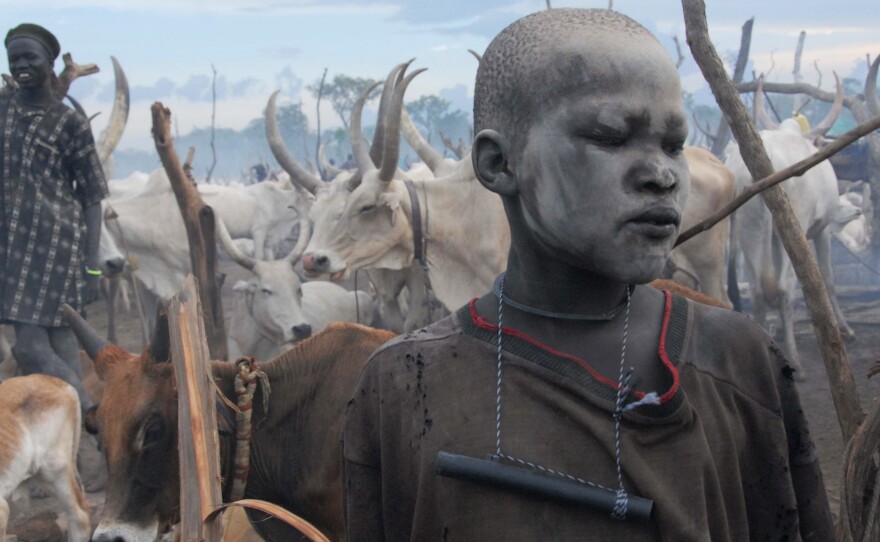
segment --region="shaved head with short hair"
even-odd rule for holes
[[[474,107],[475,133],[488,128],[498,130],[515,139],[530,122],[535,98],[550,100],[569,91],[573,85],[580,86],[583,82],[580,77],[568,77],[574,73],[588,68],[576,50],[561,62],[548,62],[548,54],[559,50],[560,45],[566,42],[595,43],[597,48],[612,56],[620,49],[608,45],[613,42],[623,48],[645,44],[663,49],[650,32],[634,20],[617,12],[600,9],[552,9],[534,13],[511,24],[495,37],[484,53],[476,76]]]

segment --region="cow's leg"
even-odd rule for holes
[[[0,541],[5,540],[7,525],[10,513],[10,508],[8,502],[0,495]]]
[[[779,303],[779,311],[783,336],[783,347],[787,358],[790,364],[795,370],[795,379],[801,381],[806,380],[806,373],[800,362],[795,340],[794,331],[794,305],[793,296],[788,293],[793,290],[788,290],[780,294]]]
[[[56,496],[67,517],[68,542],[74,542],[89,541],[91,532],[91,527],[86,496],[76,477],[75,468],[69,459],[62,465],[54,465],[43,470],[39,475],[42,479],[53,487]]]
[[[845,336],[854,337],[855,333],[848,324],[839,306],[834,283],[833,272],[831,261],[831,251],[830,242],[831,238],[829,228],[825,228],[813,241],[818,265],[823,278],[826,289],[840,330]]]
[[[258,260],[268,259],[266,254],[267,250],[266,243],[267,236],[266,231],[261,229],[252,232],[252,237],[254,245],[254,258]]]
[[[75,460],[80,441],[81,431],[80,427],[81,419],[76,409],[77,405],[71,394],[68,399],[63,402],[65,422],[55,425],[56,432],[53,446],[42,459],[37,476],[42,481],[53,488],[56,496],[67,517],[69,542],[89,541],[91,533],[87,499],[76,475]]]

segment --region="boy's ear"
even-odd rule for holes
[[[484,129],[475,136],[472,148],[472,159],[475,173],[480,182],[485,188],[502,196],[512,197],[519,193],[515,177],[509,168],[508,161],[510,146],[506,137],[494,130]]]

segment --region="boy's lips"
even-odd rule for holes
[[[656,238],[665,238],[674,234],[681,221],[680,213],[671,207],[661,206],[657,206],[645,210],[633,218],[628,222],[638,231],[649,237]]]

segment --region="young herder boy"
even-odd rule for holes
[[[481,184],[502,197],[512,236],[507,269],[489,292],[438,323],[386,344],[369,361],[351,403],[343,436],[347,526],[350,540],[526,540],[676,541],[833,540],[832,523],[818,462],[791,374],[779,350],[759,327],[740,314],[701,305],[643,285],[659,275],[677,236],[690,182],[682,149],[688,129],[676,67],[652,34],[626,16],[606,10],[554,9],[527,16],[500,32],[482,56],[475,87],[473,164]],[[612,499],[613,508],[576,504],[533,489],[440,475],[440,451],[562,484],[595,488]],[[650,515],[636,518],[636,504],[650,502]]]

